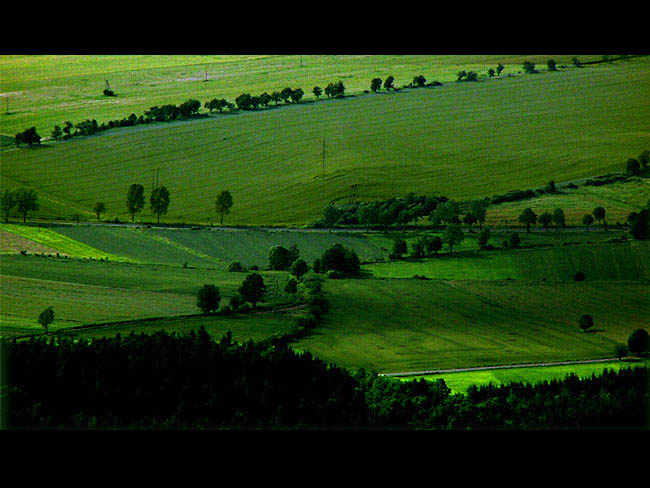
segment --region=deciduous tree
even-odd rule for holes
[[[17,211],[23,215],[23,223],[27,222],[26,221],[27,213],[30,211],[36,211],[40,208],[38,200],[38,194],[36,190],[32,189],[20,189],[15,192],[16,205]]]
[[[170,194],[168,189],[164,186],[160,186],[154,189],[150,197],[150,207],[154,214],[158,215],[157,216],[158,223],[160,223],[160,216],[167,213],[170,201]]]
[[[218,287],[212,284],[205,284],[199,290],[197,296],[197,305],[202,311],[206,315],[214,313],[218,311],[221,298],[220,291]]]
[[[229,214],[233,205],[233,199],[231,194],[229,190],[224,190],[219,193],[216,199],[216,211],[219,216],[220,214],[220,225],[223,225],[223,216]]]
[[[144,207],[145,203],[144,188],[142,185],[133,183],[135,184],[130,185],[127,195],[127,203],[126,203],[128,212],[132,217],[132,221],[133,223],[135,214],[140,212]]]

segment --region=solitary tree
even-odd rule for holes
[[[589,227],[594,221],[594,219],[592,215],[590,214],[585,214],[582,219],[582,223],[587,227],[587,231],[589,231]]]
[[[627,346],[623,344],[616,344],[614,348],[614,353],[616,357],[620,360],[624,357],[628,355],[629,351],[628,346]]]
[[[239,292],[246,301],[251,302],[254,309],[257,302],[261,301],[266,292],[266,285],[264,284],[262,276],[257,273],[252,273],[246,277],[242,284],[238,289]]]
[[[27,213],[30,211],[37,211],[39,208],[38,198],[38,194],[36,190],[32,189],[20,189],[15,192],[16,205],[17,211],[23,214],[23,223],[27,222],[26,221]]]
[[[580,316],[579,321],[579,326],[582,330],[586,332],[587,330],[588,329],[594,326],[594,322],[592,316],[588,314],[584,314]]]
[[[518,218],[519,222],[526,225],[527,233],[530,233],[530,226],[535,224],[537,221],[537,216],[531,208],[526,208]]]
[[[416,75],[413,80],[413,84],[419,87],[424,87],[426,83],[426,78],[422,75]]]
[[[631,353],[636,355],[643,354],[650,352],[650,336],[646,330],[642,328],[636,330],[629,336],[628,341],[628,346]]]
[[[217,286],[210,284],[206,284],[199,289],[197,297],[197,305],[202,311],[206,315],[214,313],[218,311],[221,298],[220,291]]]
[[[221,216],[220,225],[223,225],[223,219],[224,215],[228,215],[233,205],[233,201],[232,196],[229,190],[223,190],[218,194],[216,201],[216,212]]]
[[[552,215],[547,211],[540,215],[538,219],[540,223],[544,227],[548,230],[549,225],[552,221]]]
[[[102,202],[98,202],[94,205],[93,209],[97,217],[98,222],[100,221],[101,215],[101,214],[106,212],[106,207],[104,203]]]
[[[550,58],[547,62],[548,71],[556,71],[557,69],[555,60],[551,59]]]
[[[135,214],[140,212],[144,207],[145,203],[144,188],[141,184],[132,184],[129,188],[127,195],[127,208],[128,212],[132,217],[132,221],[133,223]]]
[[[391,91],[389,90],[394,89],[394,78],[391,74],[391,76],[388,76],[384,81],[384,89],[387,91]]]
[[[495,76],[495,70],[493,68],[489,68],[487,72],[490,78]]]
[[[54,315],[55,317],[54,311],[52,307],[48,307],[42,311],[39,316],[38,319],[39,324],[44,328],[46,333],[48,332],[48,327],[54,320]]]
[[[159,186],[153,190],[150,199],[150,207],[154,214],[158,215],[157,216],[158,223],[160,223],[160,216],[167,213],[170,201],[170,194],[168,189],[164,186]]]
[[[605,218],[606,212],[604,208],[602,207],[597,207],[592,211],[594,218],[598,221],[599,225],[604,218]]]
[[[459,224],[452,223],[448,225],[445,229],[443,233],[442,241],[448,245],[451,253],[453,254],[453,249],[454,245],[458,244],[464,240],[464,235],[462,230]]]
[[[9,190],[10,189],[5,189],[0,199],[0,204],[2,213],[4,217],[5,222],[8,222],[10,211],[17,205],[16,197],[15,193]]]
[[[442,249],[443,243],[441,237],[435,236],[425,242],[425,250],[428,256],[434,253],[437,255],[438,251]]]
[[[503,71],[504,67],[500,62],[497,67],[497,76],[500,76],[501,72]]]
[[[371,82],[371,86],[370,87],[373,92],[376,92],[381,88],[382,82],[383,81],[379,78],[373,78]]]
[[[313,89],[313,91],[314,95],[318,98],[321,96],[322,92],[323,91],[321,87],[317,86],[316,85]]]

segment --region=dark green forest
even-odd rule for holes
[[[3,362],[1,391],[4,429],[386,429],[647,429],[650,400],[648,368],[604,370],[602,374],[585,379],[570,375],[563,379],[534,384],[513,383],[500,386],[471,387],[466,394],[452,394],[442,380],[402,382],[365,371],[349,371],[324,362],[308,353],[297,353],[280,341],[236,343],[227,335],[217,342],[202,329],[187,335],[170,334],[166,332],[78,341],[63,337],[33,338],[25,341],[5,340],[0,341]]]

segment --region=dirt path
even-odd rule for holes
[[[615,361],[619,358],[601,358],[603,359],[584,360],[541,363],[531,363],[507,365],[489,366],[482,367],[464,368],[437,370],[415,371],[409,372],[387,373],[380,373],[379,376],[404,376],[427,375],[451,373],[477,371],[481,371],[501,369],[526,368],[533,367],[556,366],[578,364],[584,364]]]

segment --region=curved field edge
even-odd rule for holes
[[[2,175],[48,193],[55,193],[71,205],[90,209],[97,200],[105,202],[111,215],[130,221],[123,201],[129,184],[142,183],[148,192],[153,169],[160,168],[160,182],[169,188],[172,200],[165,221],[213,223],[219,221],[213,203],[219,189],[230,189],[235,203],[225,223],[249,225],[264,224],[305,225],[319,218],[330,200],[349,197],[351,184],[359,184],[359,200],[383,199],[408,194],[442,194],[453,199],[468,199],[545,185],[549,180],[568,181],[623,169],[624,162],[650,146],[650,134],[643,129],[650,115],[650,60],[644,60],[595,68],[500,79],[477,83],[454,83],[439,87],[288,106],[280,109],[230,115],[168,126],[161,124],[35,148],[3,152]],[[137,216],[138,220],[155,220],[148,210]],[[327,149],[323,170],[323,140]]]

